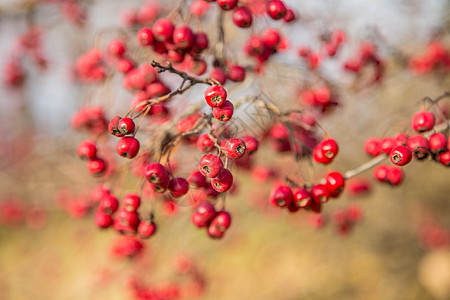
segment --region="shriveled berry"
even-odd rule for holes
[[[270,0],[267,4],[267,12],[268,14],[272,19],[277,20],[283,18],[286,14],[287,10],[283,2],[279,0]]]
[[[435,123],[435,118],[434,114],[428,111],[421,111],[416,113],[415,113],[412,118],[411,125],[413,129],[419,132],[423,132],[431,130],[434,127]]]
[[[229,101],[227,99],[221,107],[213,107],[212,112],[214,117],[218,120],[225,122],[229,121],[232,117],[234,112],[234,107],[232,103]]]
[[[393,148],[390,154],[390,158],[391,162],[399,166],[403,166],[407,164],[411,161],[412,157],[412,154],[410,150],[405,146],[401,145]]]
[[[135,157],[138,153],[140,148],[140,144],[138,140],[136,138],[132,137],[123,137],[118,141],[116,149],[118,154],[123,157],[131,159]]]
[[[409,149],[413,154],[416,159],[422,160],[428,157],[429,148],[429,143],[427,139],[424,136],[420,135],[416,135],[410,137],[407,142],[407,146]]]
[[[238,8],[233,12],[233,21],[235,25],[242,28],[246,28],[251,26],[252,24],[252,15],[250,11],[247,7],[243,6]]]
[[[293,194],[291,188],[287,186],[281,185],[282,186],[278,186],[273,189],[270,195],[270,201],[273,206],[278,207],[282,207],[280,208],[286,207],[290,205],[294,199],[293,198]]]
[[[203,175],[210,178],[213,178],[217,176],[223,168],[223,163],[221,159],[216,155],[212,154],[206,154],[200,159],[199,166],[199,170],[202,174]]]
[[[345,185],[345,180],[343,176],[340,172],[335,171],[327,174],[325,178],[325,185],[331,197],[338,197],[342,191]]]
[[[137,211],[140,205],[141,201],[140,197],[137,194],[133,193],[129,193],[125,195],[122,202],[126,210],[131,211]]]
[[[177,178],[172,178],[169,183],[169,190],[171,195],[175,198],[181,197],[187,193],[189,189],[189,185],[186,179],[179,177]]]
[[[447,138],[444,133],[439,132],[431,135],[428,140],[429,142],[430,151],[433,153],[438,153],[443,152],[447,150]]]
[[[214,189],[219,192],[224,192],[228,190],[229,190],[233,183],[233,176],[231,172],[227,169],[222,169],[222,170],[217,177],[211,179],[211,184]]]
[[[210,107],[220,107],[224,104],[227,99],[227,93],[224,87],[220,85],[212,85],[206,89],[204,96],[207,103]]]
[[[95,144],[93,141],[89,140],[85,140],[81,142],[77,150],[77,152],[78,156],[82,159],[91,160],[96,158],[97,149]]]
[[[245,142],[241,139],[237,138],[233,138],[228,140],[225,144],[224,149],[224,153],[229,157],[234,159],[238,159],[242,157],[246,152],[246,146]]]
[[[120,120],[117,127],[120,133],[123,134],[131,134],[134,132],[135,128],[135,124],[133,120],[130,118],[126,117],[121,119]]]
[[[293,188],[292,189],[293,197],[293,201],[296,207],[300,208],[304,208],[308,207],[312,199],[310,193],[306,188],[295,187]]]
[[[317,203],[323,203],[327,202],[330,196],[330,194],[328,191],[328,190],[325,185],[321,184],[316,184],[318,185],[314,185],[311,189],[311,196],[313,201]]]

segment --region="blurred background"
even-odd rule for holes
[[[271,207],[268,198],[274,175],[262,180],[266,171],[281,174],[290,173],[293,159],[290,153],[274,155],[268,142],[255,154],[252,170],[236,169],[237,190],[227,199],[227,209],[233,215],[233,224],[222,241],[213,240],[189,221],[192,209],[183,202],[155,201],[159,229],[155,236],[142,242],[143,248],[137,256],[123,254],[141,249],[112,231],[102,231],[95,226],[89,200],[90,190],[103,181],[87,175],[85,164],[76,157],[76,146],[89,135],[71,128],[69,119],[84,105],[102,106],[108,119],[128,110],[133,95],[121,87],[121,76],[112,74],[99,85],[84,84],[77,78],[74,66],[79,56],[93,47],[104,48],[113,37],[122,36],[132,44],[131,55],[143,63],[159,58],[155,53],[139,51],[135,42],[136,26],[128,23],[130,14],[148,5],[160,7],[160,15],[165,15],[178,1],[155,2],[107,0],[65,1],[0,0],[0,65],[4,79],[0,92],[0,119],[3,126],[0,151],[0,299],[174,299],[178,297],[193,299],[450,299],[450,177],[447,169],[431,161],[416,162],[404,167],[405,177],[402,185],[393,187],[375,181],[370,170],[348,182],[344,195],[326,205],[320,215],[303,211],[293,214]],[[362,146],[367,137],[393,135],[408,126],[413,113],[420,110],[423,96],[435,98],[450,90],[448,69],[417,73],[407,61],[424,53],[429,42],[438,41],[449,51],[450,5],[447,0],[377,1],[372,0],[286,1],[296,11],[297,19],[293,24],[278,23],[263,17],[256,20],[251,32],[257,34],[269,25],[278,28],[283,35],[286,50],[274,56],[261,76],[248,76],[244,83],[227,85],[231,100],[262,91],[282,108],[299,106],[298,92],[319,79],[331,84],[340,102],[320,122],[339,143],[340,153],[331,167],[343,171],[355,168],[369,159]],[[343,63],[353,56],[361,41],[374,41],[385,68],[382,82],[370,83],[371,70],[357,76],[344,70]],[[346,42],[335,58],[323,60],[316,73],[310,73],[297,53],[300,47],[321,48],[321,35],[334,29],[346,32]],[[39,31],[39,52],[21,59],[25,75],[20,84],[11,84],[9,64],[17,55],[30,27]],[[226,44],[229,56],[243,64],[252,64],[240,51],[250,32],[234,27],[230,18],[225,18]],[[186,177],[200,155],[187,146],[173,154],[180,174]],[[202,21],[202,27],[212,41],[218,37],[214,21],[219,9],[212,4]],[[117,178],[109,182],[119,195],[135,191],[139,183],[133,176],[126,176],[117,187]],[[129,171],[110,143],[102,151],[123,174]],[[183,101],[182,109],[201,99],[204,87],[196,87],[178,99]],[[321,178],[327,169],[306,163],[302,171],[309,178]],[[353,215],[354,223],[344,228],[336,221],[344,211]],[[173,89],[179,82],[173,75],[161,74],[163,81]],[[449,113],[449,99],[442,101],[442,111]],[[249,121],[245,111],[237,114],[244,123]],[[258,7],[263,1],[242,1]],[[146,290],[136,297],[137,288]]]

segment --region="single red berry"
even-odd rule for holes
[[[246,146],[245,142],[241,139],[237,138],[232,138],[227,141],[224,147],[224,153],[229,157],[234,159],[238,159],[242,157],[246,152]]]
[[[122,57],[125,52],[125,47],[124,43],[120,40],[113,40],[109,43],[107,48],[109,53],[117,57]]]
[[[224,192],[228,190],[232,186],[233,182],[233,176],[231,172],[227,169],[222,169],[222,170],[217,177],[211,179],[211,184],[214,189],[219,192]]]
[[[135,124],[133,120],[130,118],[126,117],[119,120],[117,128],[121,134],[131,134],[134,132],[135,128]]]
[[[137,211],[140,205],[141,201],[140,197],[137,194],[133,193],[129,193],[125,195],[122,202],[126,210],[131,211]]]
[[[119,222],[123,225],[129,227],[131,227],[132,231],[135,231],[140,221],[138,213],[135,211],[129,211],[123,208],[122,208],[118,210],[116,217]]]
[[[141,29],[140,29],[137,34],[137,39],[140,45],[145,46],[153,45],[154,43],[154,36],[151,29],[146,27],[145,27]]]
[[[196,188],[200,188],[205,186],[206,184],[206,178],[200,171],[196,170],[194,170],[190,175],[188,178],[188,183],[192,186]]]
[[[327,202],[330,196],[329,192],[325,185],[321,184],[316,184],[318,185],[314,185],[311,189],[311,196],[313,201],[317,203],[323,203]]]
[[[114,196],[110,194],[108,194],[100,201],[98,209],[102,212],[106,214],[110,214],[111,215],[115,213],[118,209],[119,205],[119,203],[118,199]]]
[[[426,111],[421,111],[416,113],[415,113],[412,118],[411,125],[413,129],[419,132],[423,132],[431,130],[434,127],[435,123],[435,117],[433,113]]]
[[[169,19],[165,18],[161,18],[156,21],[153,26],[152,31],[155,39],[161,42],[170,42],[172,39],[173,34],[175,27],[173,24]]]
[[[202,59],[197,59],[199,58],[193,59],[195,58],[191,58],[187,60],[186,64],[189,71],[191,73],[199,76],[200,75],[204,74],[206,72],[207,66],[206,62]]]
[[[207,231],[208,236],[214,239],[219,239],[223,238],[225,232],[220,231],[218,227],[209,225]]]
[[[238,3],[238,0],[217,0],[217,4],[218,4],[220,8],[226,11],[234,9]]]
[[[211,152],[214,148],[214,143],[211,139],[207,133],[200,135],[197,140],[197,146],[199,150],[205,153]]]
[[[188,192],[189,188],[189,185],[186,179],[179,177],[177,178],[172,178],[169,183],[169,190],[172,197],[176,198],[180,197],[184,195]]]
[[[144,170],[144,174],[146,178],[150,183],[157,184],[164,181],[167,176],[167,174],[166,170],[162,164],[155,162],[147,165]]]
[[[99,158],[94,158],[96,159],[89,160],[87,163],[87,168],[89,173],[94,176],[99,176],[103,175],[107,168],[107,164],[106,163],[103,159]]]
[[[286,13],[284,17],[283,16],[283,20],[287,23],[294,21],[296,18],[296,16],[293,10],[289,8],[286,11]]]
[[[273,28],[269,28],[263,33],[262,38],[262,39],[266,46],[273,50],[275,50],[277,49],[279,44],[281,41],[281,36],[278,30]]]
[[[103,197],[105,197],[110,194],[110,190],[105,184],[102,184],[98,185],[94,188],[91,190],[90,197],[93,202],[100,202]]]
[[[227,76],[231,81],[236,82],[240,82],[244,81],[246,74],[246,69],[243,67],[239,65],[233,65],[228,68],[228,72]]]
[[[283,2],[279,0],[270,0],[267,4],[266,8],[267,10],[268,15],[273,19],[276,20],[283,18],[286,14],[287,10]]]
[[[140,237],[144,239],[148,238],[152,236],[156,233],[157,229],[157,226],[155,222],[147,220],[142,220],[139,222],[138,229],[137,228],[139,236]]]
[[[227,78],[226,74],[222,68],[217,67],[212,69],[209,75],[210,78],[213,79],[217,81],[222,85],[224,85],[226,82]]]
[[[281,185],[282,186],[278,186],[273,189],[270,195],[270,201],[273,206],[277,207],[281,207],[281,208],[289,206],[292,202],[294,200],[292,191],[290,187]]]
[[[225,122],[229,121],[232,117],[234,112],[234,107],[232,103],[229,101],[227,99],[221,107],[213,107],[212,112],[214,117],[218,120]]]
[[[390,154],[390,158],[392,163],[399,166],[403,166],[407,164],[411,161],[412,157],[412,154],[410,150],[405,146],[401,145],[393,148]]]
[[[242,140],[244,141],[246,149],[246,152],[249,156],[258,150],[259,143],[257,139],[255,137],[251,136],[244,136]]]
[[[123,157],[131,159],[135,157],[138,153],[140,148],[140,144],[138,140],[136,138],[132,137],[123,137],[118,141],[116,149],[118,154]]]
[[[118,126],[121,119],[119,116],[117,116],[110,120],[108,127],[109,132],[113,135],[119,137],[121,137],[125,135],[119,131]]]
[[[292,189],[293,195],[293,201],[296,207],[301,208],[305,208],[309,206],[312,199],[311,200],[311,196],[309,192],[306,188],[295,187]]]
[[[213,178],[217,176],[223,168],[223,163],[221,159],[216,155],[212,154],[206,154],[200,159],[199,166],[199,170],[202,174],[203,175],[210,178]]]
[[[380,142],[377,138],[373,137],[371,137],[366,140],[364,144],[364,149],[366,153],[370,155],[375,157],[379,155],[381,152],[381,146]]]
[[[430,151],[433,153],[438,153],[443,152],[447,150],[447,139],[444,133],[439,132],[431,135],[428,140],[429,142]]]
[[[450,165],[450,150],[447,150],[447,151],[440,153],[438,157],[439,158],[439,162],[443,165],[447,167],[449,167]]]
[[[204,201],[199,204],[194,212],[191,217],[191,221],[199,228],[203,227],[208,226],[211,220],[215,217],[216,213],[216,211],[214,207],[211,203],[207,201]]]
[[[117,71],[124,74],[130,72],[134,67],[134,63],[131,59],[125,58],[121,58],[117,61],[116,66]]]
[[[96,158],[97,149],[95,144],[93,141],[89,140],[85,140],[81,142],[77,150],[77,152],[78,156],[82,159],[91,160]]]
[[[335,140],[333,139],[326,139],[322,141],[317,145],[316,145],[313,151],[313,157],[316,162],[326,164],[330,163],[335,157],[338,153],[338,146]]]
[[[210,225],[208,226],[215,226],[217,229],[218,230],[222,232],[226,232],[229,228],[231,224],[231,216],[228,212],[224,211],[218,211],[215,216],[211,221]]]
[[[223,86],[217,85],[212,85],[206,89],[204,96],[207,103],[210,107],[220,107],[224,104],[227,99],[227,93],[225,89]]]
[[[345,179],[341,173],[336,171],[327,174],[325,178],[325,185],[331,197],[338,197],[342,191],[345,185]]]
[[[209,40],[207,34],[203,32],[199,31],[194,34],[194,39],[192,47],[192,50],[197,53],[201,53],[201,52],[209,47]]]
[[[403,180],[404,174],[402,168],[392,165],[388,167],[387,177],[387,181],[392,185],[395,186],[400,184]]]
[[[420,135],[416,135],[410,137],[407,142],[407,146],[412,153],[413,153],[415,158],[421,160],[422,160],[428,157],[429,151],[430,146],[428,141],[424,136]]]
[[[397,134],[394,138],[398,146],[399,145],[406,145],[408,139],[407,135],[403,133],[398,133],[400,134]]]
[[[98,211],[95,215],[94,220],[95,224],[99,227],[102,228],[106,228],[110,227],[113,223],[113,221],[112,216],[101,211]]]
[[[381,182],[385,182],[387,181],[387,177],[389,170],[388,166],[384,165],[379,165],[374,169],[373,174],[374,178]]]
[[[396,142],[394,138],[390,137],[385,137],[381,139],[380,143],[381,151],[389,155],[394,147],[395,147],[397,143]]]
[[[252,15],[250,11],[247,7],[243,6],[238,8],[233,12],[233,21],[236,26],[243,28],[247,28],[251,26],[252,24]]]
[[[182,25],[182,26],[177,27],[173,32],[173,41],[175,45],[178,49],[185,49],[189,48],[193,45],[194,41],[194,34],[189,26]]]

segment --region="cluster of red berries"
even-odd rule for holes
[[[74,129],[80,129],[88,131],[92,136],[98,136],[106,131],[108,125],[103,109],[100,107],[93,107],[87,106],[83,107],[73,115],[70,121],[71,125]]]
[[[285,42],[282,37],[280,33],[277,29],[269,28],[263,32],[261,36],[256,35],[252,35],[245,43],[243,47],[243,51],[249,56],[254,58],[259,65],[267,61],[271,56],[275,54],[281,50],[285,47]]]
[[[106,77],[107,70],[104,63],[100,49],[94,48],[86,52],[86,53],[79,57],[76,63],[76,73],[78,77],[82,82],[87,83],[95,83],[103,81]]]
[[[409,68],[414,74],[420,75],[428,73],[434,70],[441,70],[444,72],[450,72],[450,52],[441,41],[435,41],[428,44],[423,54],[412,57],[409,62]]]
[[[377,46],[373,42],[363,41],[359,46],[358,52],[344,62],[344,68],[345,70],[356,74],[360,74],[365,66],[369,65],[373,65],[374,68],[373,83],[381,81],[385,72],[385,65],[378,52]]]
[[[150,0],[151,1],[146,1],[141,4],[137,9],[126,9],[121,12],[120,18],[121,22],[125,27],[138,26],[145,26],[152,23],[157,17],[161,9],[160,7],[160,3],[156,1]]]
[[[334,107],[338,105],[338,100],[335,95],[333,95],[330,89],[327,85],[322,85],[312,89],[302,89],[299,94],[299,98],[303,106],[308,107],[312,107],[321,108],[322,112],[326,112],[328,107]]]
[[[91,140],[83,140],[79,145],[77,151],[78,156],[82,159],[87,161],[87,169],[90,174],[94,176],[102,176],[107,169],[107,162],[102,158],[97,155],[97,147],[95,143]]]
[[[131,159],[137,156],[140,149],[140,144],[138,140],[133,136],[127,136],[135,133],[135,126],[134,122],[131,118],[127,117],[121,118],[118,115],[109,121],[108,129],[111,134],[117,137],[121,137],[117,144],[116,149],[117,152],[120,156]]]
[[[23,199],[16,197],[7,197],[0,200],[0,226],[4,226],[17,227],[25,225],[30,229],[37,230],[42,228],[46,224],[47,220],[47,216],[46,211],[38,207],[31,207],[27,206]]]

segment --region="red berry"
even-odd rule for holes
[[[262,38],[262,39],[266,46],[273,50],[276,50],[278,47],[278,45],[281,41],[281,36],[278,30],[277,30],[273,28],[269,28],[263,33]]]
[[[128,211],[123,208],[121,208],[117,213],[116,218],[121,224],[129,228],[125,228],[131,231],[136,231],[139,223],[140,222],[138,213],[134,211]]]
[[[140,205],[141,201],[140,197],[136,194],[132,193],[129,193],[125,195],[122,202],[126,210],[131,211],[137,211]]]
[[[137,39],[140,45],[144,46],[148,46],[153,44],[154,42],[154,37],[152,32],[150,28],[145,27],[141,29],[140,29],[138,33],[137,34]]]
[[[208,236],[214,239],[219,239],[223,238],[224,234],[224,232],[220,231],[218,227],[214,226],[209,226],[207,230],[207,232]]]
[[[407,146],[409,149],[414,155],[414,157],[420,160],[424,159],[429,156],[428,155],[429,149],[429,145],[428,141],[424,136],[420,135],[416,135],[410,137],[407,142]]]
[[[106,228],[110,227],[113,223],[113,220],[110,214],[107,214],[101,211],[98,211],[95,215],[94,220],[95,224],[99,227],[102,228]]]
[[[323,203],[327,202],[330,196],[329,192],[325,185],[321,184],[316,184],[318,185],[314,185],[311,189],[311,196],[313,201],[317,203]]]
[[[135,125],[133,120],[131,118],[125,117],[127,118],[122,118],[118,123],[117,129],[118,129],[121,134],[131,134],[133,133],[135,129]]]
[[[233,138],[228,140],[225,144],[224,149],[224,153],[229,157],[234,159],[238,159],[242,157],[246,152],[246,146],[245,142],[241,139],[237,138]]]
[[[340,172],[335,171],[327,174],[325,178],[325,185],[331,197],[337,197],[342,191],[345,185],[345,180],[343,176]]]
[[[375,157],[379,155],[381,152],[381,146],[380,142],[377,138],[373,137],[371,137],[366,140],[364,144],[364,149],[366,153],[370,155]]]
[[[283,2],[279,0],[271,0],[267,3],[267,7],[266,7],[268,15],[273,19],[276,20],[283,18],[286,14],[287,10]]]
[[[81,142],[78,148],[77,153],[80,158],[83,159],[91,160],[96,158],[96,154],[97,150],[96,146],[94,142],[90,140],[85,140]]]
[[[439,162],[443,165],[447,167],[449,167],[450,165],[450,150],[447,150],[447,151],[440,153],[438,157],[439,158]]]
[[[194,41],[194,34],[189,26],[182,25],[182,26],[177,27],[173,32],[173,41],[175,45],[178,49],[185,49],[189,48],[193,45]]]
[[[229,121],[232,117],[234,112],[234,107],[232,103],[229,101],[227,99],[221,107],[213,107],[212,112],[215,118],[220,121],[225,122]]]
[[[108,194],[100,201],[98,209],[102,212],[108,214],[112,215],[113,214],[116,212],[119,206],[119,202],[117,198],[112,195]]]
[[[199,150],[205,153],[211,152],[214,148],[214,143],[211,139],[207,133],[200,135],[197,140],[197,146]]]
[[[217,81],[222,85],[224,85],[226,82],[227,77],[226,74],[222,68],[217,67],[213,69],[212,69],[209,75],[209,76],[211,79],[215,79]]]
[[[155,222],[146,220],[141,220],[139,223],[137,230],[140,237],[144,239],[148,238],[152,236],[156,233],[157,229],[157,224],[156,226]]]
[[[211,179],[211,184],[214,189],[219,192],[224,192],[228,190],[232,186],[233,182],[233,176],[231,172],[227,169],[222,169],[222,170],[217,177]]]
[[[117,57],[122,57],[125,52],[125,46],[123,42],[119,40],[112,40],[108,45],[108,52],[113,55]]]
[[[161,42],[170,42],[172,39],[173,33],[175,28],[173,24],[170,20],[165,18],[161,18],[156,21],[153,26],[152,31],[155,38],[157,40]]]
[[[252,15],[250,11],[247,7],[243,6],[236,9],[233,14],[233,21],[235,25],[242,28],[246,28],[251,26],[252,24]]]
[[[150,189],[159,193],[163,193],[168,189],[170,181],[170,178],[168,174],[166,173],[165,173],[163,178],[157,183],[153,183],[151,181],[149,184]]]
[[[394,138],[398,146],[399,145],[406,145],[408,139],[407,135],[403,133],[398,133],[400,134],[397,134]]]
[[[133,69],[134,68],[134,64],[133,61],[127,58],[122,58],[117,61],[116,66],[117,71],[121,73],[127,73]]]
[[[238,3],[238,0],[217,0],[217,3],[221,9],[225,10],[225,11],[234,9]]]
[[[199,166],[199,170],[202,174],[203,175],[210,178],[213,178],[217,176],[223,168],[223,163],[221,159],[216,155],[212,154],[206,154],[200,159]]]
[[[228,73],[227,75],[230,80],[234,82],[240,82],[244,81],[246,75],[246,71],[245,68],[239,65],[233,65],[228,68]]]
[[[229,228],[231,224],[231,216],[228,212],[224,211],[218,211],[215,216],[211,221],[209,227],[213,226],[216,227],[217,230],[223,233],[227,231]]]
[[[199,204],[194,212],[191,217],[191,220],[198,228],[208,226],[210,221],[215,217],[216,213],[216,211],[214,207],[211,203],[207,201],[204,201]]]
[[[404,177],[402,168],[392,165],[388,167],[387,177],[387,181],[392,185],[394,186],[398,185],[402,182],[403,178]]]
[[[385,182],[387,181],[387,177],[388,171],[389,171],[388,166],[384,165],[380,165],[375,168],[373,172],[373,176],[379,181],[381,182]]]
[[[196,52],[197,53],[199,53],[208,48],[209,44],[209,40],[207,35],[203,32],[196,32],[194,35],[194,39],[192,47],[192,50]]]
[[[121,119],[119,116],[117,116],[110,120],[108,127],[109,132],[113,135],[119,137],[121,137],[125,135],[119,131],[118,126]]]
[[[212,85],[206,89],[204,96],[207,103],[210,107],[220,107],[224,104],[227,99],[227,93],[225,89],[223,86],[217,85]]]
[[[144,174],[146,178],[150,183],[157,184],[164,181],[167,176],[166,170],[162,164],[155,162],[147,165],[144,170]]]
[[[99,176],[103,175],[107,168],[107,164],[106,163],[103,159],[99,158],[94,158],[96,159],[89,160],[87,163],[87,168],[89,173],[94,176]]]
[[[283,16],[283,20],[287,23],[294,21],[296,18],[295,14],[293,10],[289,8],[289,9],[286,10],[286,13],[284,17]]]
[[[428,140],[429,142],[429,147],[431,152],[434,153],[438,153],[443,152],[447,150],[447,139],[445,135],[445,134],[439,132],[431,135]]]
[[[419,132],[423,132],[431,130],[434,127],[435,123],[435,117],[433,113],[426,111],[421,111],[416,113],[415,113],[412,118],[411,124],[413,129]]]
[[[169,188],[168,186],[171,195],[175,198],[181,197],[187,193],[189,189],[189,185],[186,179],[179,177],[177,178],[172,178],[169,183]]]
[[[251,136],[244,136],[242,140],[244,141],[246,149],[246,152],[249,156],[258,150],[259,143],[257,139],[255,137]]]
[[[306,188],[295,187],[292,189],[293,195],[293,201],[296,207],[301,208],[305,208],[309,206],[312,199],[310,194]]]
[[[282,186],[278,186],[273,189],[270,195],[270,201],[273,206],[277,207],[281,207],[281,208],[289,206],[293,201],[293,195],[292,191],[290,187],[281,185]]]
[[[313,151],[313,157],[316,162],[326,164],[330,163],[335,157],[338,153],[338,146],[335,140],[333,139],[327,139],[322,141],[317,145],[316,145]]]
[[[407,164],[411,161],[412,157],[412,154],[410,150],[405,146],[401,145],[393,148],[390,154],[390,156],[391,162],[399,166],[403,166]]]
[[[194,170],[190,175],[188,178],[188,183],[196,188],[200,188],[205,186],[206,184],[206,178],[200,171],[196,170]]]
[[[123,157],[131,159],[135,157],[138,153],[140,148],[140,144],[138,140],[136,138],[132,137],[123,137],[118,141],[116,149],[118,154]]]
[[[381,139],[380,144],[381,151],[389,155],[394,147],[395,147],[397,143],[396,142],[393,137],[385,137]]]

